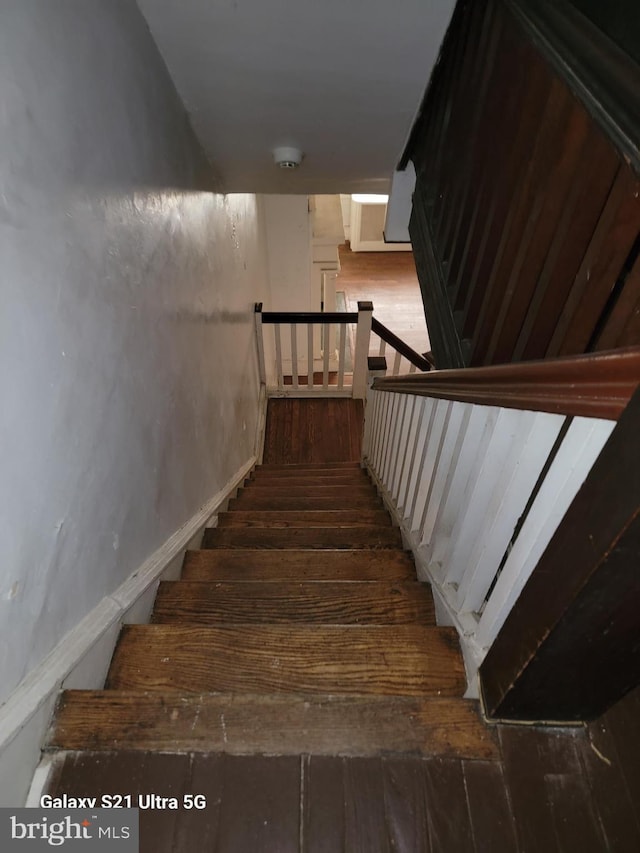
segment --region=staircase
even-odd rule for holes
[[[187,552],[181,581],[160,583],[151,624],[123,626],[103,691],[67,691],[62,694],[47,745],[48,750],[136,750],[181,753],[208,752],[281,755],[305,754],[374,756],[384,754],[440,755],[487,759],[498,755],[494,735],[481,721],[475,703],[464,699],[465,677],[455,629],[436,626],[430,587],[416,581],[414,565],[372,484],[357,462],[332,464],[264,465],[256,469],[214,528],[206,529],[202,550]]]

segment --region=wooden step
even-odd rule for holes
[[[313,469],[283,467],[266,469],[259,467],[251,471],[250,480],[255,481],[268,480],[272,481],[304,478],[309,480],[320,481],[339,479],[344,479],[350,482],[371,482],[367,473],[363,468],[351,468],[347,469],[326,467]]]
[[[359,487],[368,486],[373,487],[370,480],[363,474],[349,475],[321,476],[305,475],[291,476],[286,478],[282,477],[257,477],[246,481],[246,485],[251,485],[252,488],[273,488],[274,486],[287,487],[291,486],[311,488],[337,486]]]
[[[482,722],[475,702],[453,698],[299,696],[232,694],[183,695],[169,692],[160,694],[130,690],[65,691],[60,698],[55,719],[45,747],[49,750],[150,750],[175,753],[222,752],[233,754],[377,756],[395,754],[409,754],[427,757],[433,755],[482,760],[500,760],[495,733]]]
[[[228,627],[203,627],[168,625],[128,625],[123,627],[110,667],[107,682],[108,689],[176,690],[182,692],[301,693],[348,695],[461,696],[465,688],[464,670],[455,629],[398,625],[359,627],[243,625]]]
[[[292,510],[318,510],[381,509],[383,505],[381,499],[373,496],[355,497],[349,495],[329,497],[291,497],[287,496],[273,497],[262,492],[258,494],[243,490],[237,498],[229,500],[229,510],[285,511]]]
[[[295,527],[321,527],[348,528],[369,526],[382,527],[391,527],[391,521],[389,513],[383,509],[372,510],[366,509],[360,509],[354,512],[345,510],[299,510],[279,511],[275,510],[259,511],[253,510],[233,510],[228,512],[220,513],[218,517],[218,527],[290,528]]]
[[[316,484],[298,485],[293,485],[289,482],[284,486],[277,487],[248,480],[243,489],[239,491],[239,496],[263,497],[268,496],[277,498],[282,497],[290,498],[297,497],[321,497],[325,498],[334,497],[363,497],[368,498],[377,497],[377,492],[372,484],[361,486],[337,485],[325,486]]]
[[[295,470],[304,471],[337,470],[364,470],[360,462],[354,461],[348,462],[337,462],[323,463],[325,462],[311,463],[307,462],[303,463],[292,463],[288,464],[266,463],[260,465],[254,470],[269,471],[273,471],[286,470],[291,471]]]
[[[310,528],[300,527],[293,527],[284,529],[254,528],[207,528],[204,532],[202,547],[207,548],[277,548],[344,549],[403,547],[399,528],[355,527],[345,527],[341,528],[325,527]]]
[[[257,580],[273,582],[292,580],[329,580],[334,582],[356,580],[416,580],[416,569],[409,553],[394,549],[388,550],[276,550],[235,549],[227,550],[221,549],[187,551],[183,566],[182,576],[184,580],[197,581],[240,581],[247,582]]]
[[[404,624],[435,625],[433,600],[428,586],[415,582],[349,581],[338,584],[326,581],[281,582],[222,582],[212,583],[182,581],[176,582],[162,582],[159,586],[151,622],[158,624],[202,624],[206,625],[242,623],[316,623],[342,625],[357,624]]]

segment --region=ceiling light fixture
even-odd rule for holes
[[[300,149],[288,146],[282,146],[280,147],[276,147],[273,151],[274,160],[277,166],[283,169],[294,169],[300,166],[304,155]]]

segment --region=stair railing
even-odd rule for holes
[[[379,343],[378,356],[385,357],[387,343],[394,352],[392,372],[393,377],[399,375],[404,365],[404,361],[408,362],[408,373],[413,374],[418,370],[425,372],[432,369],[432,364],[427,358],[419,354],[374,317],[371,326],[372,333],[379,337]]]
[[[454,624],[460,635],[469,681],[469,695],[477,695],[477,670],[640,381],[640,347],[607,353],[493,367],[436,371],[422,375],[373,379],[365,409],[364,461],[415,556],[419,577],[432,585],[441,624]]]
[[[388,345],[393,353],[393,375],[399,375],[401,368],[411,373],[431,370],[430,362],[414,350],[374,317],[372,302],[358,302],[358,312],[264,312],[260,302],[255,305],[256,336],[260,377],[269,395],[288,396],[320,396],[365,398],[367,390],[367,361],[371,347],[376,345],[371,339],[373,334],[379,338],[378,353],[384,355]],[[273,335],[265,334],[265,326],[273,327]],[[352,341],[352,329],[355,324],[355,342]],[[321,334],[317,335],[318,326]]]

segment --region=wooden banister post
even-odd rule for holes
[[[262,303],[255,303],[254,311],[256,339],[259,373],[260,381],[262,385],[266,385],[266,373],[264,353],[263,331],[262,324]]]
[[[355,349],[352,395],[354,399],[365,399],[367,390],[367,362],[369,350],[373,310],[373,304],[369,301],[358,301],[358,318]]]

